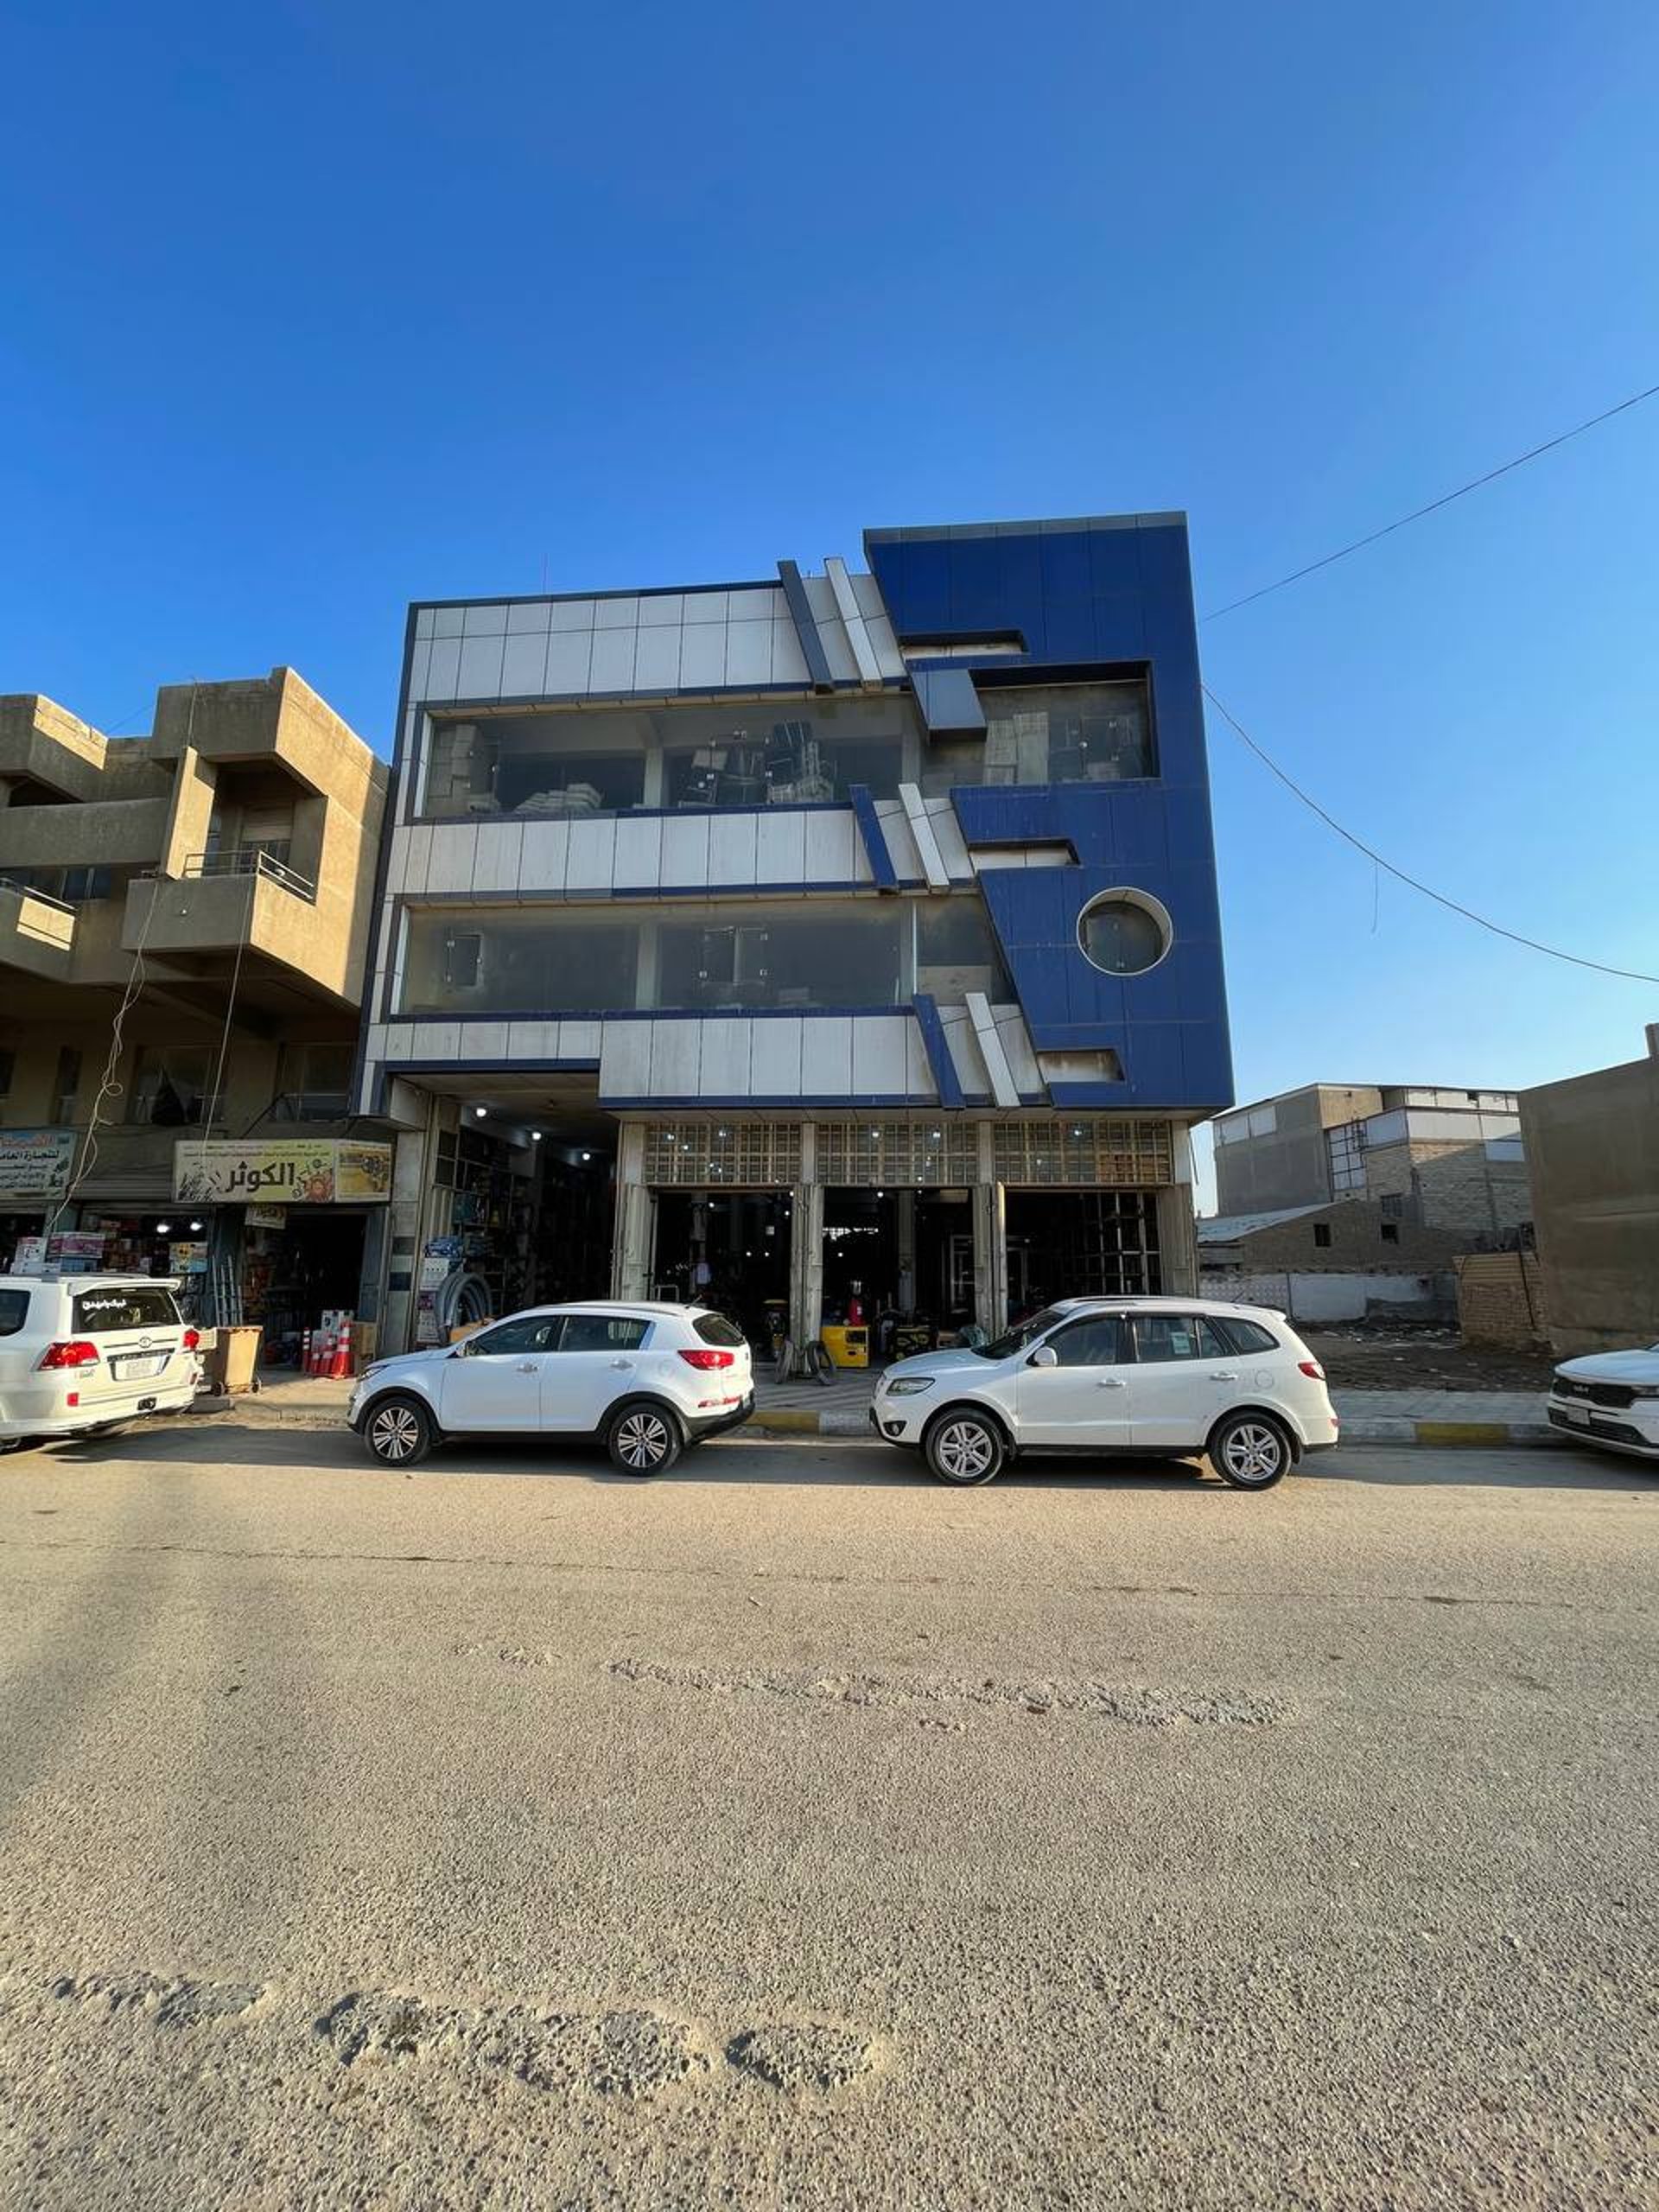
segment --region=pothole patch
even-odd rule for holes
[[[266,1993],[259,1985],[220,1983],[188,1979],[166,1979],[143,1973],[119,1973],[61,1977],[52,1985],[52,1994],[61,1999],[99,2006],[111,2017],[140,2018],[165,2029],[178,2030],[240,2017],[253,2009]]]
[[[926,1719],[953,1708],[1013,1709],[1034,1716],[1073,1715],[1139,1728],[1166,1728],[1178,1726],[1263,1726],[1289,1719],[1294,1708],[1287,1699],[1231,1689],[1173,1689],[1084,1680],[988,1678],[975,1681],[957,1678],[760,1670],[726,1675],[699,1668],[677,1668],[635,1659],[613,1661],[610,1671],[616,1679],[702,1694],[759,1696],[899,1711],[920,1710]]]
[[[727,2057],[731,2065],[780,2091],[791,2094],[833,2094],[874,2071],[880,2060],[876,2044],[852,2030],[809,2023],[778,2023],[742,2031],[728,2046]]]

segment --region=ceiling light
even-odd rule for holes
[[[540,1142],[543,1139],[543,1133],[539,1128],[531,1132],[531,1142]]]
[[[478,1105],[474,1108],[474,1117],[480,1119],[485,1118],[487,1114],[487,1108],[483,1105]]]
[[[584,1164],[591,1161],[592,1158],[591,1152],[584,1151],[581,1154],[581,1160]]]
[[[169,1234],[171,1225],[168,1221],[161,1220],[156,1223],[156,1234],[164,1236]]]
[[[204,1224],[201,1220],[194,1219],[190,1222],[189,1226],[192,1233],[199,1233],[203,1230]]]

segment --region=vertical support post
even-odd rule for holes
[[[645,1125],[635,1122],[622,1125],[618,1147],[616,1180],[616,1208],[611,1270],[611,1295],[620,1299],[648,1298],[654,1242],[656,1206],[654,1195],[645,1182]]]
[[[913,1189],[900,1189],[896,1194],[897,1301],[900,1313],[912,1313],[916,1306],[915,1256],[917,1193]]]
[[[1007,1325],[1007,1294],[1005,1185],[992,1180],[977,1184],[973,1193],[975,1307],[976,1322],[991,1338],[1000,1335]]]
[[[823,1186],[814,1182],[804,1182],[794,1186],[791,1195],[790,1332],[798,1349],[815,1341],[821,1332],[823,1290],[823,1248],[824,1199]]]

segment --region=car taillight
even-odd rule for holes
[[[182,1343],[182,1349],[188,1352],[195,1352],[200,1347],[200,1333],[195,1328],[188,1328],[183,1332]]]
[[[95,1344],[87,1340],[66,1340],[53,1343],[47,1348],[39,1363],[40,1370],[79,1369],[99,1363],[99,1354]]]
[[[1325,1380],[1325,1371],[1320,1364],[1316,1361],[1309,1359],[1298,1363],[1300,1371],[1311,1379],[1322,1382]]]
[[[732,1351],[712,1349],[682,1349],[678,1355],[685,1363],[700,1370],[722,1370],[734,1365],[734,1355]]]

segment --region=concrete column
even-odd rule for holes
[[[821,1332],[823,1293],[823,1189],[817,1183],[801,1183],[791,1192],[790,1275],[790,1334],[798,1349],[815,1340]]]
[[[201,760],[194,748],[187,745],[182,750],[176,771],[159,871],[164,877],[179,878],[190,855],[206,850],[212,817],[216,783],[216,767]]]
[[[904,1313],[913,1312],[916,1304],[915,1255],[916,1192],[907,1188],[896,1192],[897,1296],[899,1309]]]
[[[977,1183],[973,1192],[975,1309],[976,1321],[991,1338],[1001,1334],[1008,1321],[1006,1229],[1006,1187],[998,1182]]]
[[[430,1223],[430,1212],[443,1197],[435,1187],[435,1153],[441,1102],[427,1096],[423,1126],[400,1130],[395,1142],[391,1195],[386,1209],[387,1286],[380,1316],[377,1351],[383,1355],[414,1347],[423,1248],[428,1236],[438,1233]],[[404,1086],[404,1110],[416,1095],[411,1086]],[[389,1262],[398,1245],[405,1246],[394,1268]]]
[[[1156,1215],[1160,1255],[1160,1292],[1166,1295],[1194,1295],[1198,1290],[1198,1259],[1191,1185],[1177,1182],[1156,1192]]]
[[[649,1297],[655,1237],[656,1210],[655,1196],[644,1181],[645,1129],[641,1123],[629,1123],[621,1128],[617,1156],[615,1225],[612,1262],[612,1295],[622,1300]]]

